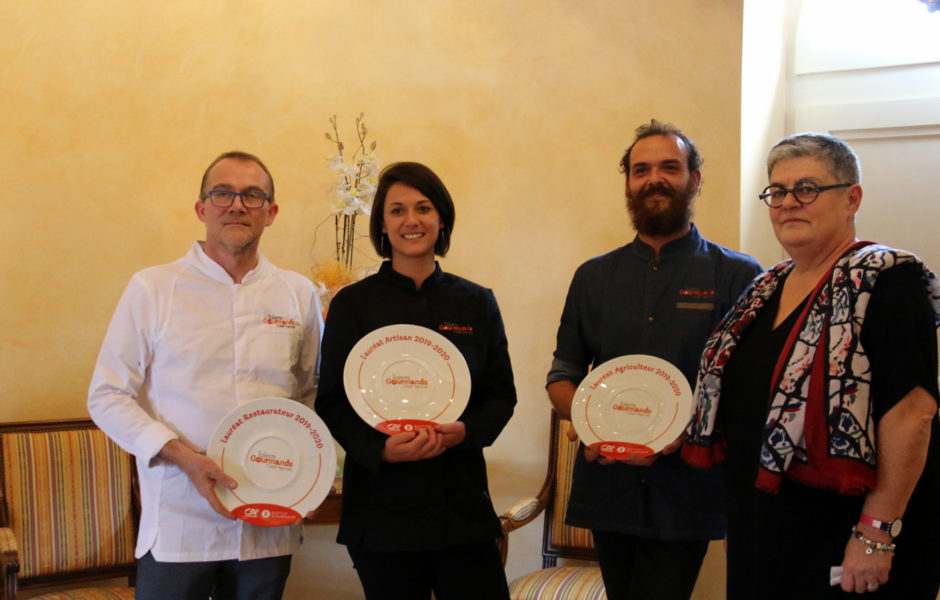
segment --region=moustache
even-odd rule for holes
[[[639,193],[639,199],[644,199],[654,194],[660,194],[668,197],[674,199],[676,198],[676,193],[669,185],[659,183],[661,184],[651,184]]]

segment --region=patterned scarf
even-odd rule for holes
[[[775,494],[785,473],[789,479],[815,487],[835,490],[843,494],[859,494],[874,486],[876,461],[875,430],[869,393],[871,375],[868,358],[859,340],[868,302],[880,271],[910,261],[920,266],[935,314],[935,324],[940,325],[940,287],[936,277],[917,257],[906,252],[861,241],[846,251],[816,286],[785,343],[771,382],[771,402],[764,430],[756,487]],[[724,443],[715,427],[723,370],[740,339],[794,265],[788,259],[756,278],[721,322],[704,347],[695,393],[696,409],[687,431],[688,439],[681,455],[694,466],[708,466],[724,459]]]

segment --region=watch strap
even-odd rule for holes
[[[890,534],[894,528],[895,521],[900,521],[898,518],[891,521],[883,521],[864,514],[862,514],[859,519],[860,523],[882,530]]]

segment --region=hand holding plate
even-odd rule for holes
[[[666,455],[672,454],[678,451],[684,443],[686,438],[685,433],[683,433],[674,441],[666,446],[661,452],[661,454]]]
[[[466,428],[464,423],[460,421],[456,421],[451,423],[437,425],[434,429],[441,435],[444,448],[452,448],[460,445],[466,438]]]
[[[233,490],[238,486],[237,481],[228,475],[210,458],[194,451],[175,438],[164,445],[158,455],[178,466],[192,482],[201,496],[205,498],[212,508],[220,515],[231,520],[236,520],[235,515],[225,508],[219,500],[213,487],[217,484]]]
[[[648,466],[653,464],[660,455],[667,455],[672,454],[679,450],[684,442],[684,435],[678,438],[673,442],[664,447],[660,452],[647,456],[639,456],[631,455],[629,458],[621,461],[635,466]]]
[[[606,465],[610,465],[618,462],[617,459],[610,457],[601,455],[598,445],[584,446],[585,458],[588,462],[593,462],[596,460],[599,464]]]
[[[323,509],[322,503],[321,505],[312,510],[308,511],[300,520],[304,523],[314,523],[321,513]],[[335,486],[331,486],[326,498],[335,497],[339,494]],[[329,519],[329,515],[325,515],[327,519]],[[323,523],[328,523],[328,520]]]
[[[438,432],[430,428],[424,428],[414,431],[393,435],[387,438],[381,457],[383,461],[393,463],[415,461],[436,457],[444,451],[443,438]]]
[[[597,461],[601,464],[606,465],[612,464],[617,461],[615,459],[600,455],[599,447],[586,445],[584,448],[585,458],[588,462],[592,462]],[[579,441],[579,437],[574,427],[570,425],[566,432],[567,439],[572,443],[576,443]]]
[[[661,453],[656,453],[648,456],[631,456],[626,459],[620,459],[620,461],[633,466],[651,466],[657,459]]]
[[[567,439],[571,442],[578,442],[579,438],[578,434],[573,426],[569,426],[566,433]]]

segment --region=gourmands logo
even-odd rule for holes
[[[611,410],[620,411],[630,415],[646,417],[652,415],[652,410],[648,407],[639,407],[632,403],[628,402],[619,402],[611,405]]]
[[[410,377],[406,375],[391,374],[389,377],[386,377],[385,382],[386,385],[399,386],[410,388],[428,388],[428,380],[422,377],[416,378]]]
[[[299,324],[296,320],[292,318],[271,313],[266,313],[263,319],[263,323],[269,327],[291,329],[298,328]]]
[[[267,466],[269,468],[276,468],[283,471],[289,471],[293,470],[294,464],[292,460],[288,458],[279,458],[276,454],[262,451],[258,451],[257,453],[254,453],[249,456],[249,462]]]
[[[443,332],[444,331],[459,334],[472,335],[474,331],[472,325],[461,325],[449,322],[444,322],[438,326],[438,330]]]

